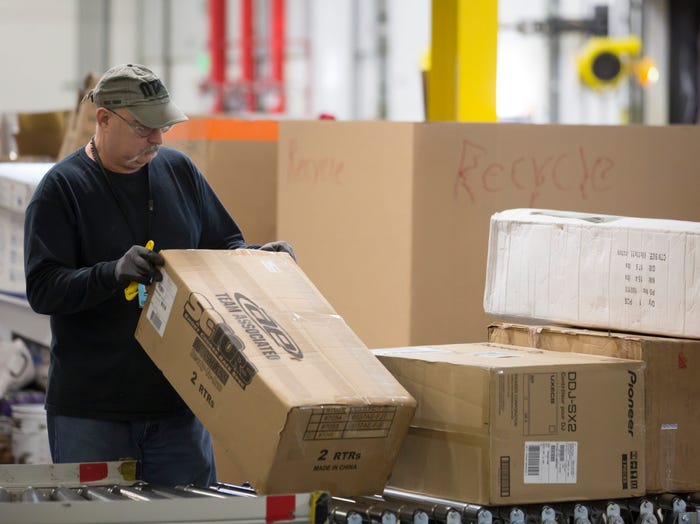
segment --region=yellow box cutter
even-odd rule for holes
[[[133,300],[138,294],[138,282],[132,281],[124,290],[124,294],[127,301]],[[146,243],[145,248],[149,250],[153,250],[154,246],[154,240],[150,240]]]

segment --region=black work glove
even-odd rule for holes
[[[133,245],[117,262],[115,269],[115,275],[116,279],[120,285],[127,285],[133,281],[144,284],[149,284],[153,281],[162,281],[162,276],[158,268],[164,264],[164,260],[161,255],[142,246],[137,245]]]
[[[288,253],[295,262],[296,260],[295,254],[291,245],[285,241],[274,241],[262,245],[259,249],[264,251],[283,252]]]

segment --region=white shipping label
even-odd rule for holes
[[[577,482],[577,442],[529,441],[524,444],[524,484],[572,484]]]
[[[147,319],[153,326],[162,339],[172,309],[174,300],[177,293],[177,286],[164,269],[160,269],[163,277],[161,281],[155,283],[153,294],[150,304],[147,310]]]
[[[684,285],[685,236],[681,234],[630,231],[625,234],[619,233],[614,234],[610,265],[610,308],[612,321],[637,330],[643,327],[682,331],[685,310]]]

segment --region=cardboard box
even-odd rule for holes
[[[381,361],[418,401],[418,407],[391,476],[390,486],[441,498],[485,505],[497,505],[639,496],[645,494],[644,451],[644,362],[591,355],[552,352],[498,344],[485,343],[391,348],[373,351]]]
[[[646,361],[646,487],[648,493],[673,492],[691,492],[700,490],[700,456],[695,449],[700,433],[700,421],[692,415],[696,399],[700,398],[700,340],[648,336],[541,325],[525,325],[501,323],[489,326],[489,341],[558,351],[585,353]]]
[[[338,495],[371,494],[382,492],[415,409],[415,401],[368,350],[287,254],[250,250],[164,250],[163,279],[152,288],[137,328],[136,338],[216,440],[229,465],[227,481],[237,483],[249,482],[258,493],[303,492],[322,488]]]
[[[84,96],[93,88],[94,88],[99,80],[100,75],[94,73],[90,73],[85,76],[82,87],[78,95],[75,108],[71,113],[68,119],[68,123],[58,155],[59,160],[74,152],[77,149],[87,144],[95,132],[96,127],[95,108],[94,104],[88,100],[83,101]]]
[[[20,162],[2,162],[0,166],[0,294],[10,298],[26,302],[26,289],[23,252],[24,244],[24,212],[38,183],[44,175],[54,164],[49,162],[26,163]]]
[[[52,161],[56,159],[59,153],[66,133],[67,121],[70,116],[70,111],[55,111],[53,112],[27,113],[18,113],[18,132],[16,138],[19,156],[42,158],[47,161]]]
[[[694,222],[600,215],[536,209],[513,209],[494,214],[491,221],[484,301],[484,312],[504,318],[537,319],[553,323],[675,336],[700,338],[700,222]]]
[[[420,123],[399,122],[281,121],[279,127],[278,236],[291,242],[309,277],[370,348],[483,341],[485,328],[493,319],[483,312],[483,297],[490,218],[493,213],[509,208],[532,207],[685,220],[700,220],[698,165],[700,161],[700,126],[586,126],[440,122]]]
[[[277,146],[278,124],[273,121],[246,121],[232,118],[209,116],[192,116],[188,121],[178,124],[164,136],[164,144],[188,154],[199,168],[222,202],[242,230],[247,244],[263,244],[277,239]]]
[[[24,222],[24,214],[13,212],[0,208],[0,294],[6,294],[15,298],[26,299],[26,287],[23,256]]]

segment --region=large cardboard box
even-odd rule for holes
[[[644,362],[589,355],[553,352],[499,344],[481,343],[380,349],[374,351],[381,361],[418,401],[418,407],[389,481],[391,486],[442,498],[486,505],[497,505],[638,496],[645,494],[644,475]]]
[[[692,222],[589,214],[536,209],[511,209],[493,215],[491,222],[484,300],[485,313],[505,318],[538,319],[554,323],[675,336],[700,338],[700,222]]]
[[[277,239],[277,146],[278,124],[274,121],[248,121],[227,117],[205,116],[191,116],[188,121],[178,124],[164,136],[164,144],[182,151],[190,156],[202,172],[226,208],[242,229],[246,242],[250,244],[262,244]]]
[[[700,436],[700,420],[693,416],[695,403],[700,396],[700,340],[659,337],[542,325],[529,325],[500,323],[489,326],[489,341],[559,351],[586,353],[646,361],[646,483],[647,493],[700,491],[700,455],[696,450],[696,444]]]
[[[382,492],[415,409],[415,401],[369,351],[287,254],[247,250],[164,250],[163,281],[153,286],[137,327],[136,338],[216,440],[228,464],[229,482],[249,482],[258,493],[303,492],[322,488],[336,494],[373,494]]]
[[[532,207],[695,221],[700,219],[700,178],[696,172],[700,161],[700,126],[585,126],[439,122],[423,123],[396,122],[282,121],[279,125],[278,235],[292,243],[307,274],[366,344],[372,348],[394,346],[482,341],[486,325],[493,320],[482,310],[490,218],[496,212],[509,208]]]

